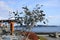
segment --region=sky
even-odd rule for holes
[[[20,13],[22,10],[23,5],[24,6],[28,6],[29,9],[33,9],[37,3],[38,4],[42,5],[44,6],[40,8],[45,11],[43,12],[46,14],[46,18],[47,18],[49,22],[46,24],[51,25],[60,25],[60,0],[0,0],[0,19],[4,19],[9,18],[10,13],[9,14],[9,10],[10,12],[14,11],[18,10]],[[41,24],[43,24],[42,22]]]

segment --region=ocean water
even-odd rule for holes
[[[36,32],[60,32],[60,27],[35,27],[31,29],[33,30],[31,31]]]
[[[34,27],[30,30],[33,32],[60,32],[60,26],[56,26],[58,27]],[[15,27],[15,30],[21,30],[25,27]],[[25,28],[25,30],[26,30],[26,29]]]

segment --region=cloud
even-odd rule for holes
[[[59,7],[60,5],[60,1],[58,0],[48,0],[42,3],[40,3],[47,7]]]
[[[6,18],[0,16],[0,20],[6,19],[8,18]]]
[[[0,1],[0,10],[3,10],[12,11],[12,7],[11,9],[4,1]]]
[[[12,13],[13,9],[8,5],[7,4],[5,1],[0,1],[0,16],[2,19],[7,18],[9,18],[9,11],[11,11]]]
[[[54,15],[56,16],[49,16],[47,17],[48,21],[48,25],[60,25],[60,21],[59,23],[60,19],[60,16],[58,15]]]
[[[60,19],[60,18],[59,14],[58,16],[48,16],[48,18],[53,19]]]

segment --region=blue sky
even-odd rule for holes
[[[29,9],[33,9],[37,3],[38,4],[42,5],[44,6],[40,9],[44,10],[44,12],[46,15],[46,17],[49,21],[48,25],[60,25],[60,0],[0,0],[0,18],[9,18],[9,11],[12,11],[10,12],[18,10],[20,13],[21,11],[23,6],[28,6]]]

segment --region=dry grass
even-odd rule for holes
[[[39,40],[48,40],[42,36],[39,36]]]

